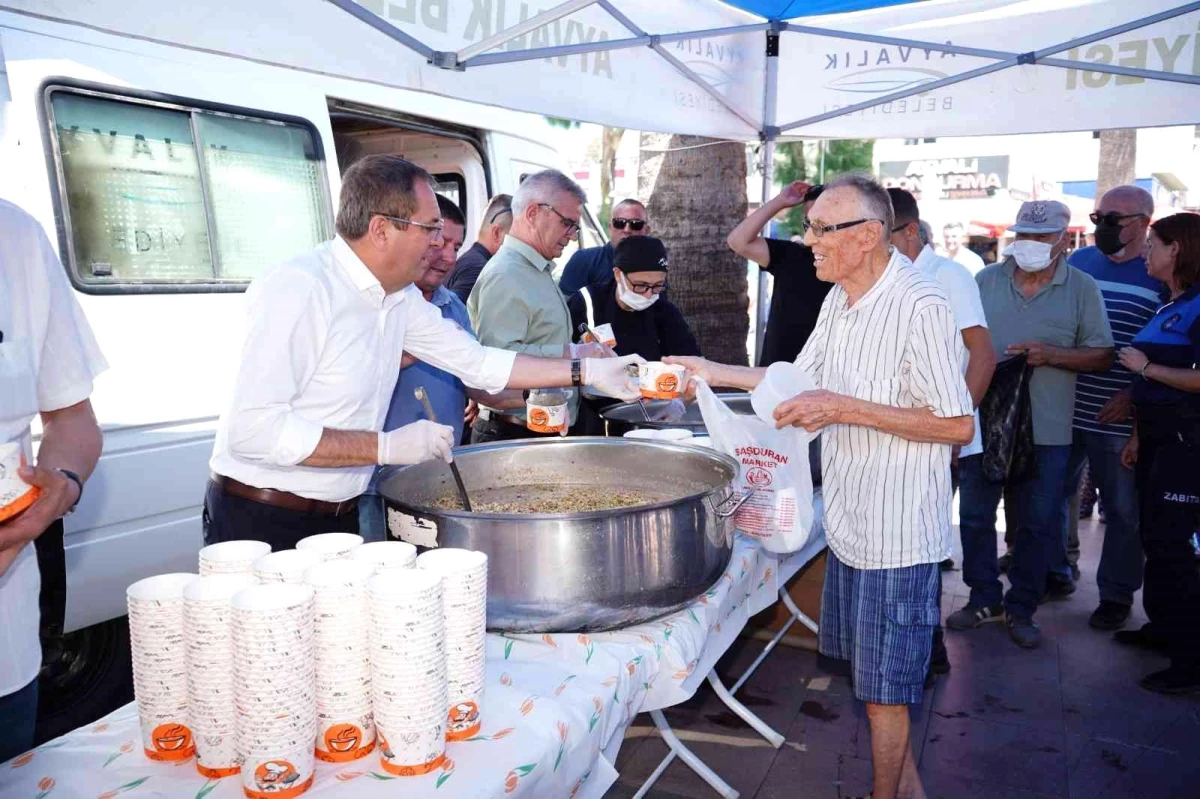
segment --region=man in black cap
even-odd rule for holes
[[[569,298],[573,341],[582,341],[581,325],[586,324],[606,339],[611,325],[612,347],[618,354],[639,354],[648,361],[657,361],[669,355],[700,355],[700,349],[681,312],[663,293],[667,285],[668,262],[667,251],[660,239],[646,236],[624,238],[615,248],[611,277],[605,281],[582,288]],[[591,414],[581,410],[581,423],[575,432],[590,435],[603,435],[602,424],[593,406]]]

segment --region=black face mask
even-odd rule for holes
[[[1102,222],[1095,228],[1095,240],[1097,248],[1106,255],[1113,255],[1124,249],[1127,245],[1121,241],[1121,235],[1123,228],[1118,224],[1110,225]]]

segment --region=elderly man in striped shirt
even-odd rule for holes
[[[826,531],[829,547],[820,628],[820,651],[827,656],[850,661],[856,696],[867,704],[874,764],[874,799],[925,796],[910,750],[908,704],[919,704],[937,620],[938,564],[951,553],[951,447],[970,443],[974,433],[973,403],[960,368],[965,350],[947,298],[939,285],[888,244],[895,217],[887,192],[869,177],[849,176],[828,185],[812,209],[805,240],[813,249],[818,278],[836,284],[825,299],[814,331],[796,361],[821,387],[780,404],[775,413],[778,426],[796,425],[821,432]],[[753,390],[766,370],[710,363],[699,358],[672,359],[711,384]]]

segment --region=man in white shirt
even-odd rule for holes
[[[957,483],[957,463],[960,458],[979,456],[983,450],[978,408],[987,390],[996,366],[996,359],[983,308],[978,286],[971,274],[962,264],[935,254],[923,230],[917,203],[912,194],[900,188],[889,188],[888,192],[896,216],[890,242],[900,252],[911,260],[915,268],[934,279],[946,294],[966,350],[963,371],[975,410],[975,432],[972,441],[961,449],[955,448],[952,475]],[[935,631],[932,661],[932,669],[939,674],[949,671],[950,666],[942,639],[940,623]]]
[[[74,509],[82,494],[83,483],[97,464],[103,440],[89,401],[94,377],[107,367],[61,266],[43,230],[32,217],[11,204],[0,202],[0,443],[19,443],[28,463],[32,463],[30,422],[40,414],[43,432],[36,465],[20,469],[19,478],[41,489],[37,500],[22,513],[0,524],[0,764],[32,747],[37,705],[37,676],[42,663],[39,633],[39,595],[41,580],[34,542],[43,535],[56,537],[55,545],[61,549],[62,517]]]
[[[778,425],[801,425],[811,432],[822,431],[822,466],[826,532],[829,548],[820,626],[820,651],[827,656],[851,662],[856,696],[866,703],[872,741],[875,799],[923,795],[909,741],[908,705],[921,701],[938,609],[939,563],[950,553],[951,519],[950,459],[952,446],[968,444],[973,435],[972,401],[960,369],[964,347],[944,291],[888,244],[895,217],[886,191],[871,178],[850,176],[828,184],[812,209],[806,235],[820,279],[836,284],[825,299],[816,327],[796,361],[820,387],[781,403],[774,413]],[[696,358],[671,358],[713,385],[753,390],[766,369],[715,364]]]
[[[967,235],[963,225],[957,222],[952,222],[943,227],[943,242],[948,258],[966,267],[972,276],[981,271],[986,265],[980,256],[966,246]]]
[[[335,239],[267,271],[248,289],[248,329],[230,407],[222,416],[210,465],[213,475],[206,492],[204,522],[206,543],[245,538],[267,541],[276,549],[289,548],[308,534],[357,531],[357,502],[377,465],[411,464],[439,457],[450,462],[454,428],[422,420],[385,433],[380,433],[404,352],[462,379],[467,386],[495,393],[502,389],[590,385],[599,392],[631,400],[638,395],[636,382],[624,369],[636,356],[619,359],[545,359],[484,347],[424,300],[414,282],[423,272],[426,252],[441,242],[442,220],[429,173],[398,156],[376,155],[358,160],[343,176]]]

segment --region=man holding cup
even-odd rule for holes
[[[248,289],[248,329],[230,406],[220,419],[203,517],[206,544],[238,539],[264,540],[277,549],[292,548],[300,538],[324,532],[356,532],[358,500],[377,465],[411,464],[435,458],[452,460],[453,427],[424,420],[380,433],[404,352],[460,378],[467,385],[494,394],[505,388],[589,386],[622,399],[637,396],[625,366],[637,359],[538,358],[483,346],[423,298],[414,283],[424,272],[427,252],[442,240],[443,222],[429,173],[398,156],[372,155],[355,162],[343,177],[335,239],[263,273]]]
[[[944,291],[888,243],[895,217],[887,191],[869,177],[849,176],[829,184],[811,209],[805,240],[812,250],[818,279],[836,284],[824,301],[814,331],[795,362],[819,387],[778,404],[773,413],[777,426],[800,425],[811,432],[822,431],[822,465],[828,557],[820,627],[820,651],[828,657],[850,661],[856,696],[866,703],[872,738],[875,799],[923,794],[910,746],[908,704],[920,703],[938,614],[939,563],[951,552],[950,462],[952,446],[969,443],[974,432],[973,404],[961,371],[964,346]],[[754,390],[766,369],[716,364],[697,358],[668,358],[711,385]]]

